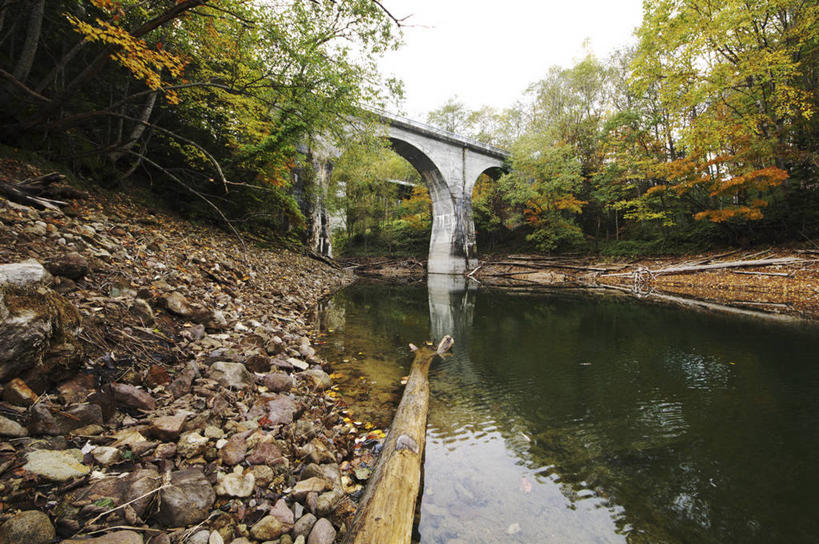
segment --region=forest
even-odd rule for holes
[[[417,173],[379,138],[372,126],[356,135],[345,129],[351,116],[367,117],[363,109],[401,103],[401,83],[381,76],[376,61],[383,52],[400,46],[403,20],[375,0],[306,0],[253,2],[242,0],[1,0],[0,9],[0,140],[5,155],[31,157],[68,168],[79,180],[113,190],[139,190],[164,207],[266,240],[307,243],[311,208],[318,198],[309,154],[314,140],[328,137],[346,151],[335,164],[326,204],[342,220],[335,233],[335,247],[346,253],[425,253],[430,227],[429,198]],[[510,107],[470,109],[454,96],[428,115],[429,124],[505,148],[512,153],[504,176],[478,182],[472,200],[480,251],[590,252],[607,255],[679,253],[729,245],[809,243],[819,235],[819,117],[819,6],[807,0],[713,1],[707,0],[648,0],[633,42],[602,60],[589,52],[569,67],[554,66]]]

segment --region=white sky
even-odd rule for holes
[[[583,41],[589,37],[592,51],[600,58],[605,58],[615,49],[633,41],[633,31],[640,24],[642,16],[642,0],[385,0],[384,4],[397,17],[412,15],[406,22],[405,45],[400,51],[388,53],[380,64],[385,74],[396,76],[404,81],[406,98],[404,108],[410,117],[423,121],[428,111],[438,108],[455,95],[471,109],[487,105],[501,109],[513,105],[529,84],[543,78],[551,65],[569,66],[583,55]]]

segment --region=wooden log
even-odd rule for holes
[[[703,265],[671,267],[657,270],[649,271],[655,275],[678,274],[730,268],[757,267],[800,263],[807,261],[797,258],[784,257],[778,258],[744,261],[735,261]],[[623,273],[609,274],[604,274],[600,277],[621,277],[634,275],[632,271]]]
[[[421,462],[423,457],[429,397],[428,371],[433,359],[451,349],[453,339],[446,335],[435,350],[425,347],[420,348],[410,345],[415,354],[406,386],[391,427],[350,529],[343,542],[347,544],[410,544],[417,497],[420,489]]]

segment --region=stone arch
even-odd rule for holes
[[[432,205],[432,224],[427,269],[430,274],[462,274],[466,264],[475,255],[474,228],[464,223],[464,203],[462,194],[453,194],[453,187],[432,157],[426,152],[407,140],[396,136],[389,136],[388,139],[394,151],[406,160],[420,173],[428,188]],[[471,208],[468,218],[471,224]]]

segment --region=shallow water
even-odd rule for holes
[[[430,376],[432,398],[428,425],[418,539],[421,543],[534,542],[721,542],[814,542],[818,539],[819,433],[819,331],[814,327],[790,325],[648,304],[630,298],[562,293],[525,294],[467,290],[458,280],[441,279],[428,286],[353,285],[326,304],[319,318],[328,335],[323,350],[343,376],[341,386],[360,417],[388,426],[411,360],[406,344],[449,333],[456,339],[452,356],[434,363]]]

